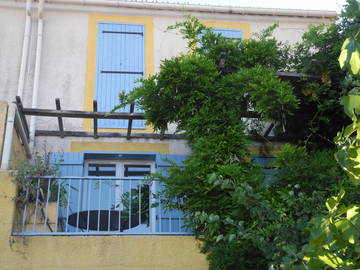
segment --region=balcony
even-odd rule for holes
[[[13,235],[116,235],[120,234],[135,235],[157,234],[174,235],[191,235],[190,231],[184,227],[184,217],[180,211],[166,209],[161,203],[161,199],[154,195],[163,189],[160,182],[155,180],[149,181],[142,179],[137,179],[106,177],[90,177],[39,177],[29,179],[29,185],[25,188],[19,189],[18,193],[19,201],[15,217]]]

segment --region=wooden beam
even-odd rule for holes
[[[275,126],[274,123],[271,123],[270,125],[266,130],[263,136],[266,138],[266,136],[267,138],[269,134],[274,127]]]
[[[58,124],[60,133],[60,137],[63,138],[65,137],[64,132],[62,117],[60,117],[62,116],[58,117]],[[56,106],[56,110],[61,111],[60,99],[58,98],[55,99]]]
[[[97,139],[98,137],[98,125],[97,118],[95,115],[93,119],[94,133],[94,138]],[[97,112],[97,102],[95,99],[93,102],[93,111],[96,112]]]
[[[65,136],[80,137],[93,137],[93,132],[75,131],[64,131],[65,135]],[[98,136],[101,137],[125,138],[127,138],[127,134],[125,133],[111,132],[98,132]],[[131,138],[157,139],[160,139],[160,134],[135,133],[131,134]],[[36,130],[35,136],[58,136],[60,135],[59,131],[55,130]],[[164,139],[172,139],[183,140],[186,138],[180,134],[164,134]]]
[[[274,141],[275,142],[287,142],[291,140],[291,137],[284,137],[270,136],[266,138],[260,135],[256,136],[252,135],[247,137],[248,139],[253,141],[260,142]],[[73,131],[64,131],[65,136],[76,137],[93,137],[93,132]],[[160,139],[161,135],[159,134],[134,133],[133,133],[131,137],[132,138],[155,139]],[[110,132],[99,132],[98,135],[100,137],[124,138],[128,135],[124,133]],[[41,130],[36,130],[35,135],[38,136],[58,136],[60,135],[59,131]],[[164,134],[164,139],[179,140],[185,140],[185,137],[180,134]]]
[[[141,120],[145,119],[144,114],[142,113],[133,113],[133,114],[122,112],[113,113],[101,112],[90,112],[86,111],[68,110],[60,110],[60,111],[48,109],[40,109],[24,108],[24,114],[27,115],[43,116],[50,117],[55,117],[78,118],[88,118],[92,119],[95,117],[99,119],[136,119]]]
[[[26,134],[27,139],[29,140],[29,129],[28,125],[24,112],[24,110],[21,99],[19,96],[16,96],[16,102],[17,109],[19,113],[20,118]]]
[[[131,136],[132,126],[132,121],[134,120],[130,119],[128,121],[127,136],[127,140],[130,140]],[[134,109],[135,105],[133,104],[131,104],[130,107],[130,114],[134,113]]]
[[[306,78],[316,79],[320,79],[320,76],[313,75],[301,73],[287,72],[277,72],[276,74],[281,78],[291,78],[295,79]]]

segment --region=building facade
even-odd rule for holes
[[[280,24],[274,35],[278,40],[296,43],[309,26],[328,22],[336,16],[335,12],[188,5],[112,0],[58,0],[20,1],[0,0],[0,145],[1,170],[0,179],[0,240],[3,252],[0,256],[0,269],[126,269],[208,269],[205,255],[199,254],[197,244],[189,229],[183,227],[183,217],[180,212],[167,210],[151,195],[163,189],[157,181],[145,182],[144,178],[152,172],[164,173],[170,164],[165,160],[172,160],[180,166],[191,150],[182,136],[172,134],[175,128],[170,126],[165,135],[156,133],[142,118],[137,108],[125,108],[117,119],[110,119],[91,112],[110,112],[118,102],[118,95],[121,90],[129,91],[138,84],[137,79],[149,76],[159,71],[161,61],[187,51],[185,42],[176,30],[166,30],[189,13],[227,38],[244,39],[275,23]],[[59,167],[57,178],[38,178],[33,181],[40,189],[31,200],[28,194],[26,202],[32,202],[33,211],[30,205],[17,210],[12,199],[17,190],[7,171],[15,168],[25,159],[45,151],[50,154],[51,162]],[[50,202],[56,202],[52,211]]]

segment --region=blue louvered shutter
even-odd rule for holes
[[[95,98],[98,103],[98,111],[109,112],[119,103],[118,95],[123,90],[128,92],[138,85],[136,81],[144,76],[144,24],[138,24],[113,23],[105,22],[99,22],[98,27],[97,54],[96,61],[96,71]],[[99,121],[99,128],[127,128],[128,124],[128,120],[113,120],[103,119]],[[138,129],[145,129],[145,120],[133,120],[132,127]],[[129,106],[118,111],[129,112]],[[134,111],[139,111],[136,107]]]
[[[214,28],[213,31],[217,34],[221,34],[223,37],[231,39],[238,40],[242,38],[242,31],[238,29],[232,29],[218,28]]]
[[[81,181],[78,179],[72,179],[68,177],[83,177],[84,157],[83,153],[74,153],[70,152],[64,153],[56,153],[52,152],[54,153],[50,153],[50,162],[59,166],[59,171],[58,175],[57,184],[61,191],[62,195],[59,196],[60,201],[58,210],[59,224],[64,232],[71,232],[76,231],[76,228],[72,226],[67,223],[69,216],[81,210],[79,206],[79,196],[83,195]]]
[[[178,210],[172,210],[164,209],[160,203],[156,210],[156,232],[163,233],[190,233],[190,231],[183,228],[184,222],[184,216],[182,212]],[[183,166],[183,162],[187,156],[185,155],[158,155],[156,161],[157,168],[157,172],[161,173],[166,176],[166,171],[171,165],[165,160],[168,159],[174,161],[178,166]],[[160,191],[164,188],[161,183],[157,183],[156,191]]]
[[[239,40],[242,39],[242,30],[237,29],[233,29],[217,28],[212,28],[213,32],[216,34],[221,34],[223,37],[235,40]],[[201,39],[203,34],[200,34],[199,37],[200,42],[199,46],[201,47],[202,46]]]
[[[51,152],[50,155],[50,162],[59,166],[59,176],[62,177],[68,176],[66,177],[73,176],[78,177],[83,176],[84,155],[81,153],[72,152],[60,153]]]

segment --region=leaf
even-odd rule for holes
[[[344,107],[344,111],[351,119],[353,116],[354,112],[354,110],[356,114],[360,114],[360,93],[358,90],[354,89],[345,96],[340,99],[340,105],[341,103]]]
[[[328,198],[326,201],[326,206],[329,211],[334,211],[336,208],[338,204],[337,199],[334,195],[333,197]]]
[[[351,70],[353,74],[359,74],[360,68],[360,56],[359,51],[356,51],[352,53],[351,58],[349,63],[351,67]]]
[[[340,67],[343,69],[349,61],[350,60],[348,54],[348,50],[346,49],[348,44],[350,43],[350,39],[348,37],[344,42],[342,46],[341,53],[338,60],[339,62]]]
[[[208,218],[208,221],[211,223],[215,222],[219,220],[219,216],[214,214],[210,214]]]
[[[224,237],[225,236],[221,234],[217,236],[215,241],[217,242],[221,241]]]
[[[338,59],[341,68],[343,69],[347,67],[350,68],[351,72],[356,75],[357,74],[359,74],[360,68],[360,53],[359,55],[360,48],[360,44],[353,38],[347,38],[344,42],[342,48],[341,53]]]
[[[308,268],[305,269],[318,270],[323,270],[324,268],[324,263],[318,258],[314,258],[304,257],[304,261],[307,261],[307,263]]]
[[[236,235],[234,234],[230,234],[228,237],[228,241],[231,242],[236,238]]]
[[[337,266],[338,266],[343,263],[343,260],[339,257],[329,252],[323,255],[319,255],[318,258],[323,262],[331,267],[336,268],[337,270]]]
[[[350,221],[346,219],[341,219],[337,221],[336,222],[336,226],[339,230],[341,233],[342,234],[337,233],[338,236],[341,237],[341,234],[343,239],[351,244],[355,244],[356,240],[359,236],[359,232],[358,231]]]
[[[359,211],[360,207],[356,205],[353,206],[347,210],[347,211],[346,215],[347,219],[351,220],[354,216],[359,215]]]

